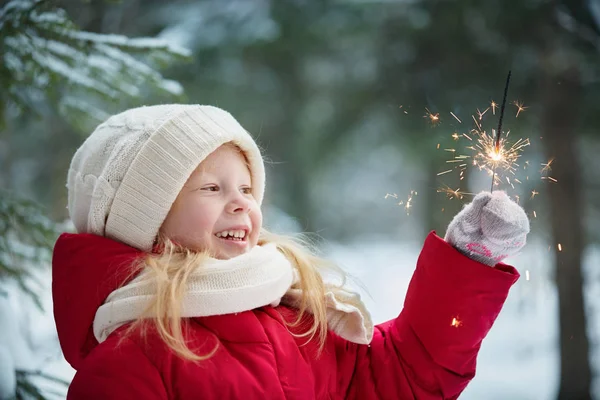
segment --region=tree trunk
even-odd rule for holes
[[[555,267],[559,301],[561,373],[558,400],[579,400],[590,399],[591,374],[589,359],[589,344],[586,327],[586,318],[584,306],[582,268],[581,262],[584,243],[583,238],[581,168],[578,164],[576,134],[577,117],[582,95],[582,89],[577,68],[574,66],[558,74],[546,71],[542,80],[543,125],[543,141],[548,158],[555,158],[550,175],[559,182],[547,181],[550,205],[550,216],[553,243],[556,252]],[[559,243],[562,247],[562,252],[558,247]]]

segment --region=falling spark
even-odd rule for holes
[[[462,121],[452,112],[449,113],[460,123],[462,123]]]
[[[450,170],[448,170],[438,173],[437,176],[443,175],[449,173],[453,171],[451,168]]]
[[[530,279],[530,274],[529,270],[526,270],[526,280],[529,281]]]
[[[532,194],[530,199],[532,199],[538,194],[540,193],[535,190],[532,190]]]
[[[393,197],[391,198],[397,199],[398,197],[399,196],[395,193],[392,194],[388,193],[387,193],[384,198],[385,199],[389,198],[387,197]]]
[[[562,250],[562,246],[559,242],[557,246],[559,251],[560,253]]]
[[[464,195],[472,195],[472,193],[470,193],[462,192],[460,188],[456,189],[453,189],[446,185],[447,186],[437,189],[438,194],[439,193],[445,193],[448,197],[450,199],[456,198],[457,199],[463,199]]]
[[[459,140],[460,136],[459,134],[455,132],[456,133],[454,133],[451,135],[452,137],[455,141],[458,140]]]
[[[536,211],[533,211],[534,218],[538,218],[537,217]]]
[[[541,174],[546,174],[552,171],[551,165],[554,161],[554,158],[552,158],[546,163],[541,163],[541,164],[543,167],[540,171]]]
[[[485,113],[490,109],[488,108],[482,112],[478,109],[477,110],[478,118],[480,121],[484,118],[482,117],[486,114]]]
[[[440,148],[440,144],[438,142],[437,147],[438,150]]]
[[[492,100],[490,104],[493,112],[493,115],[495,115],[496,106],[497,107],[498,107],[497,103],[494,103],[496,102]]]
[[[513,103],[517,108],[517,112],[516,117],[518,117],[520,113],[520,112],[524,111],[529,107],[524,107],[522,103],[518,101],[514,101]]]
[[[555,183],[557,183],[557,179],[556,179],[552,177],[544,177],[540,178],[544,180],[545,179],[546,179],[551,181]]]
[[[462,320],[461,322],[458,318],[454,317],[452,320],[451,326],[459,328],[462,324]]]
[[[480,123],[478,122],[474,115],[472,115],[472,117],[477,127],[477,130],[480,131],[482,130]]]
[[[410,210],[412,207],[412,205],[413,197],[417,195],[417,192],[413,190],[411,190],[407,198],[406,202],[402,201],[399,202],[398,205],[404,205],[405,210],[408,216],[410,214]]]
[[[441,122],[440,120],[439,113],[432,113],[429,109],[425,108],[426,109],[426,113],[424,116],[424,118],[429,119],[433,127],[437,125]]]
[[[468,139],[468,140],[472,141],[473,139],[466,134],[464,132],[462,135]]]

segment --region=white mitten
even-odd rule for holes
[[[522,208],[514,202],[502,191],[491,192],[483,192],[479,194],[456,215],[449,225],[445,237],[445,241],[470,258],[485,264],[492,266],[506,258],[517,253],[526,243],[526,237],[530,230],[528,217]]]

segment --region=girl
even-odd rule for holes
[[[326,283],[321,276],[327,270],[340,272],[296,241],[272,234],[262,228],[261,204],[265,185],[265,173],[260,151],[254,141],[230,114],[215,107],[192,105],[163,105],[129,110],[102,123],[75,153],[68,175],[68,209],[78,234],[63,234],[56,243],[53,260],[54,313],[61,346],[67,360],[77,371],[68,392],[68,399],[456,399],[474,375],[477,353],[519,274],[513,267],[498,263],[524,246],[530,225],[524,211],[501,192],[481,193],[453,219],[443,240],[433,232],[427,237],[410,284],[403,309],[397,318],[374,327],[360,297],[340,284]]]

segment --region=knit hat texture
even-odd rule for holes
[[[265,172],[260,150],[250,135],[228,112],[212,106],[172,104],[135,108],[113,116],[98,126],[75,153],[69,169],[67,182],[69,215],[79,233],[92,233],[113,239],[145,251],[151,250],[159,230],[178,194],[189,177],[204,159],[223,144],[233,142],[244,152],[248,160],[251,174],[253,193],[258,203],[262,203],[265,187]]]

